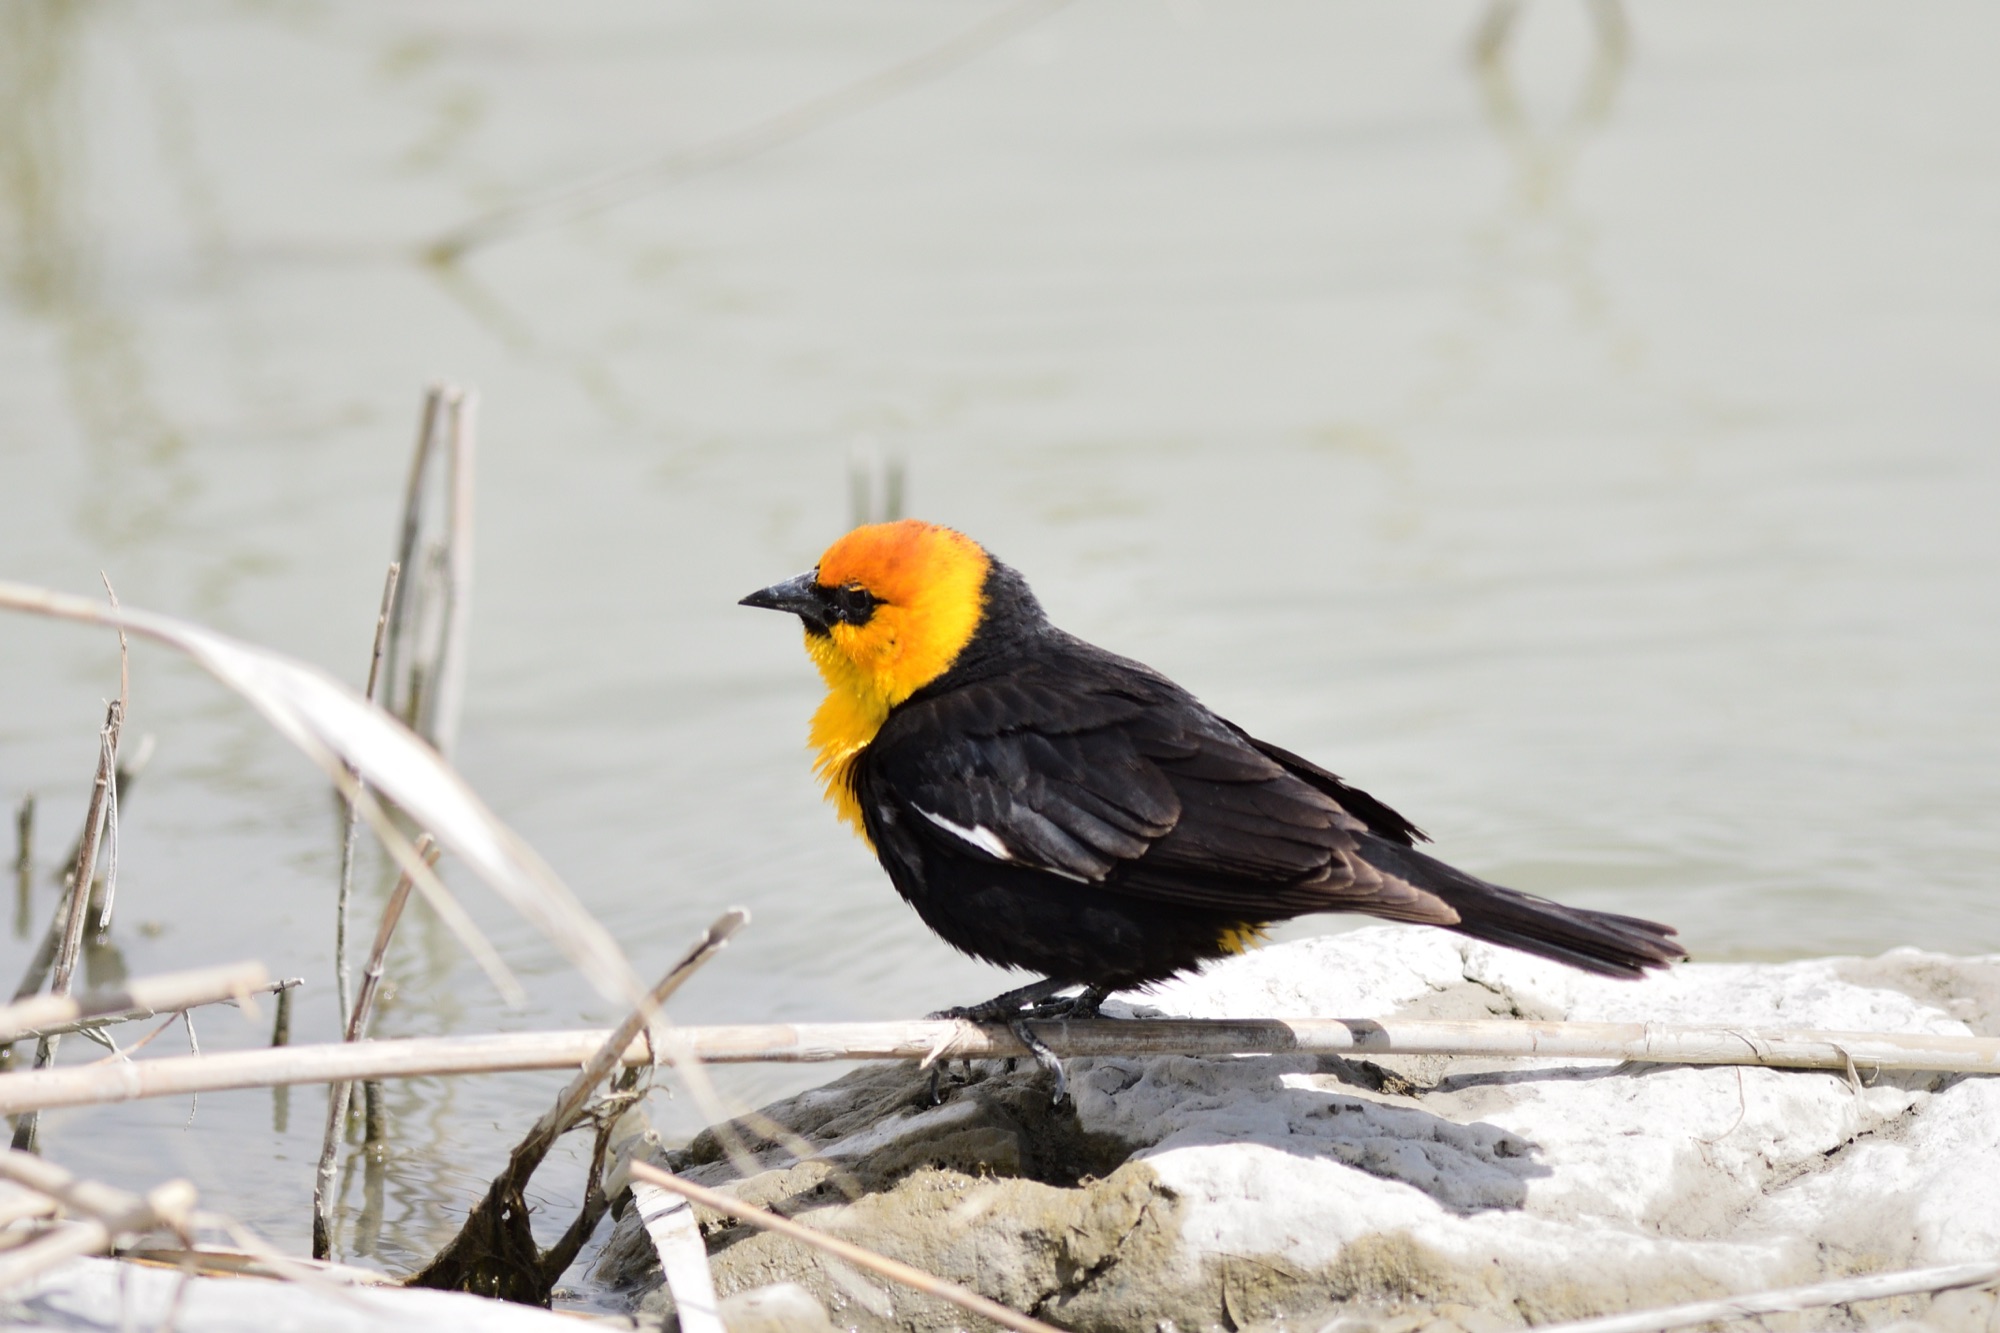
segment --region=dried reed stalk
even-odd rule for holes
[[[1619,1315],[1541,1326],[1536,1333],[1657,1333],[1711,1323],[1752,1318],[1769,1314],[1801,1312],[1854,1302],[1942,1292],[2000,1283],[2000,1262],[1980,1262],[1879,1274]]]
[[[0,1007],[0,1041],[12,1041],[31,1036],[50,1035],[108,1023],[144,1018],[241,997],[272,987],[265,967],[259,962],[244,962],[133,980],[121,986],[89,992],[81,996],[51,995],[37,996]]]
[[[425,711],[427,725],[421,729],[447,760],[453,753],[462,715],[473,582],[476,427],[478,398],[476,392],[454,388],[448,395],[448,485],[445,520],[446,580],[443,623],[437,659],[430,674],[430,705]]]
[[[423,503],[430,455],[441,423],[447,387],[435,381],[426,387],[406,489],[395,562],[399,569],[414,576],[419,572],[416,560],[422,524]],[[412,603],[422,586],[422,579],[413,577],[402,584],[392,604],[385,654],[386,708],[407,724],[414,725],[415,714],[405,644],[412,620]]]
[[[197,1195],[192,1183],[176,1179],[156,1187],[143,1196],[79,1178],[25,1151],[0,1152],[0,1176],[54,1200],[79,1221],[0,1255],[0,1291],[20,1284],[69,1259],[83,1255],[108,1251],[119,1236],[171,1230],[188,1243]]]
[[[84,936],[100,840],[109,824],[113,837],[113,864],[115,868],[115,828],[117,748],[124,714],[124,699],[111,701],[100,736],[100,755],[67,896],[58,915],[64,924],[52,955],[51,995],[68,997]],[[11,1146],[18,1151],[32,1151],[37,1144],[39,1116],[32,1111],[16,1121]],[[52,1065],[60,1043],[59,1034],[38,1037],[34,1065],[37,1071]],[[121,659],[125,637],[121,628]]]
[[[529,1228],[525,1190],[531,1177],[558,1139],[581,1121],[598,1086],[620,1066],[628,1049],[657,1019],[665,1002],[749,920],[748,912],[737,907],[720,916],[623,1021],[606,1035],[554,1103],[510,1154],[509,1163],[470,1212],[459,1233],[407,1285],[472,1292],[546,1307],[554,1286],[609,1205],[601,1189],[602,1159],[609,1136],[599,1134],[583,1206],[565,1236],[545,1254],[538,1247]],[[651,1051],[650,1032],[642,1044]]]
[[[1019,1333],[1061,1333],[1052,1326],[1000,1304],[966,1288],[916,1268],[680,1178],[643,1161],[634,1161],[630,1168],[633,1178],[685,1197],[697,1204],[794,1240],[959,1307]]]
[[[1793,1068],[1853,1074],[1859,1070],[2000,1073],[2000,1039],[1961,1036],[1608,1023],[1388,1020],[1107,1020],[1037,1023],[1034,1031],[1059,1057],[1252,1054],[1427,1055]],[[611,1033],[598,1029],[298,1046],[0,1074],[0,1113],[284,1084],[573,1068],[592,1057]],[[1023,1057],[1030,1052],[1003,1026],[928,1020],[907,1022],[673,1027],[658,1053],[643,1039],[630,1044],[622,1056],[627,1065],[648,1065],[686,1056],[704,1063],[799,1063],[866,1060],[998,1059]]]
[[[400,868],[410,871],[418,887],[505,996],[519,999],[520,987],[464,911],[420,858],[372,793],[380,792],[466,862],[498,894],[552,940],[600,993],[620,1004],[633,1003],[645,990],[616,942],[541,859],[487,809],[463,778],[407,728],[319,669],[172,617],[128,609],[111,612],[87,600],[41,588],[0,581],[0,607],[90,623],[125,627],[182,651],[249,702],[356,803]],[[352,763],[371,785],[364,793],[346,771]]]
[[[354,804],[342,802],[345,813],[337,898],[335,952],[338,1008],[342,1016],[351,1013],[351,980],[347,954],[347,937],[353,876],[361,814]],[[375,702],[385,649],[385,640],[401,571],[400,563],[390,562],[386,573],[363,697],[370,703]],[[358,784],[363,780],[350,763],[346,769]]]
[[[331,1213],[339,1142],[344,1132],[352,1095],[352,1083],[340,1081],[329,1088],[329,1104],[320,1157],[316,1168],[313,1207],[313,1256],[320,1261],[330,1259],[332,1246]],[[383,972],[387,952],[414,885],[407,872],[400,876],[386,903],[364,972],[360,992],[346,1018],[343,1041],[354,1043],[365,1037]],[[425,864],[434,865],[440,852],[426,833],[415,842],[415,849]]]

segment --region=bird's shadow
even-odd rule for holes
[[[1524,1207],[1530,1181],[1554,1174],[1534,1141],[1488,1121],[1459,1122],[1423,1108],[1418,1095],[1428,1090],[1371,1061],[1330,1056],[1274,1055],[1221,1059],[1097,1059],[1072,1075],[1087,1123],[1117,1126],[1136,1142],[1135,1158],[1188,1147],[1252,1144],[1313,1161],[1330,1162],[1420,1191],[1447,1211],[1460,1215]]]

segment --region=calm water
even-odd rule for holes
[[[974,55],[949,42],[995,12],[970,3],[381,4],[9,2],[0,18],[0,575],[90,593],[102,568],[128,603],[189,616],[360,679],[422,382],[446,374],[483,393],[478,581],[462,767],[654,973],[724,905],[751,906],[755,923],[675,1004],[686,1021],[905,1017],[1008,984],[932,941],[817,799],[801,747],[816,687],[792,629],[734,599],[805,566],[853,517],[850,459],[868,451],[905,462],[909,511],[962,527],[1028,574],[1061,624],[1167,670],[1237,721],[1331,765],[1418,818],[1450,859],[1503,881],[1676,922],[1700,958],[1767,958],[1892,947],[2000,950],[2000,137],[1990,6],[1635,4],[1624,35],[1575,4],[1538,5],[1483,72],[1467,56],[1482,11],[1460,6],[1075,2]],[[330,1037],[335,820],[324,783],[243,707],[180,659],[138,649],[128,735],[155,734],[158,756],[125,810],[120,929],[98,975],[253,957],[308,980],[298,1038]],[[187,1172],[215,1205],[302,1249],[321,1095],[304,1088],[57,1115],[45,1135],[58,1161],[131,1185]],[[347,1186],[347,1252],[397,1268],[425,1256],[558,1082],[530,1076],[395,1088],[390,1160]],[[52,866],[80,818],[116,649],[104,634],[11,618],[0,629],[0,799],[42,798],[34,931],[53,907]],[[580,1024],[610,1017],[532,932],[471,886],[467,897],[534,997],[511,1013],[427,918],[406,933],[380,1029],[392,1034]],[[635,166],[607,211],[546,207],[451,267],[417,258],[432,240],[492,211]],[[740,132],[942,46],[940,59],[747,139]],[[205,1050],[261,1039],[226,1013],[199,1023]],[[823,1075],[734,1074],[752,1100]],[[565,1222],[576,1180],[552,1168],[543,1197]],[[18,920],[0,956],[10,981],[29,949]]]

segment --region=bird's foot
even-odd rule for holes
[[[1053,1051],[1034,1034],[1025,1018],[1017,1017],[1008,1022],[1007,1026],[1012,1033],[1029,1051],[1038,1064],[1053,1077],[1054,1089],[1051,1104],[1060,1107],[1068,1098],[1067,1081],[1063,1064]]]
[[[1017,1016],[1039,1020],[1085,1020],[1099,1017],[1100,1006],[1111,994],[1110,988],[1086,987],[1080,994],[1073,996],[1055,996],[1023,1008]]]
[[[964,1020],[978,1023],[1007,1022],[1020,1017],[1042,1020],[1085,1019],[1098,1017],[1100,1007],[1112,992],[1108,987],[1085,986],[1079,995],[1063,996],[1059,993],[1077,984],[1049,979],[1009,991],[979,1004],[949,1008],[931,1013],[928,1017],[933,1020]]]

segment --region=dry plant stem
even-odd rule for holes
[[[449,759],[453,752],[461,718],[473,584],[474,520],[477,393],[456,389],[448,395],[448,483],[446,525],[447,580],[443,626],[437,659],[426,678],[432,682],[427,733],[440,754]]]
[[[353,804],[346,804],[337,902],[335,950],[338,1006],[342,1015],[351,1013],[351,979],[347,953],[347,940],[352,884],[360,817]],[[392,561],[387,569],[363,697],[372,704],[376,699],[387,631],[395,598],[401,566]],[[348,771],[358,784],[361,780],[349,764]]]
[[[100,940],[110,932],[116,895],[118,842],[117,835],[118,797],[124,775],[117,770],[117,737],[114,733],[111,739],[112,761],[112,779],[108,787],[107,821],[110,834],[109,860],[102,898],[97,910],[94,933]],[[118,713],[121,720],[129,713],[129,640],[122,625],[118,631],[120,654],[120,687]],[[119,607],[117,596],[107,574],[100,572],[110,607],[115,613]],[[89,877],[81,882],[88,887],[92,882]],[[86,906],[90,897],[86,891]]]
[[[683,1196],[702,1206],[794,1240],[959,1307],[1019,1333],[1060,1333],[1053,1326],[1004,1306],[962,1286],[717,1192],[684,1180],[641,1160],[631,1163],[632,1177]]]
[[[407,728],[323,671],[174,617],[127,609],[114,613],[87,600],[42,588],[0,580],[0,608],[101,625],[121,625],[185,653],[248,703],[363,809],[362,813],[401,868],[416,867],[415,881],[505,996],[518,1003],[521,988],[378,804],[346,777],[345,762],[362,767],[372,785],[461,858],[513,908],[550,939],[603,996],[630,1005],[645,991],[615,939],[593,918],[549,866],[494,816],[462,777]]]
[[[89,992],[77,997],[52,995],[32,997],[0,1008],[0,1041],[14,1041],[30,1036],[50,1035],[82,1027],[141,1018],[242,997],[272,985],[262,963],[245,962],[133,980],[122,986]]]
[[[197,1195],[193,1186],[184,1180],[169,1181],[140,1196],[77,1177],[26,1152],[0,1152],[0,1176],[57,1201],[68,1212],[84,1219],[80,1224],[60,1229],[0,1256],[0,1291],[17,1285],[72,1257],[109,1250],[118,1237],[168,1229],[187,1239]]]
[[[545,1305],[555,1281],[573,1258],[583,1239],[575,1227],[552,1252],[541,1254],[528,1228],[524,1192],[532,1176],[558,1139],[581,1121],[598,1086],[616,1070],[641,1033],[664,1025],[659,1012],[666,1001],[748,921],[748,911],[734,907],[718,918],[621,1023],[604,1038],[551,1106],[510,1153],[508,1164],[468,1216],[458,1235],[410,1282],[415,1286],[467,1291]],[[583,1214],[593,1224],[602,1215],[601,1152],[608,1144],[608,1126],[599,1132]]]
[[[123,717],[123,702],[110,704],[100,736],[100,757],[73,873],[64,931],[55,956],[51,986],[52,994],[68,995],[82,942],[88,903],[100,843],[115,796],[116,758]]]
[[[17,852],[15,861],[16,881],[16,933],[25,936],[31,924],[34,830],[36,803],[33,793],[22,798],[16,813]]]
[[[24,874],[31,872],[33,860],[33,839],[36,798],[30,794],[23,798],[16,813],[17,853],[15,863],[16,872]]]
[[[1940,1035],[1672,1026],[1650,1024],[1403,1020],[1112,1020],[1036,1023],[1037,1034],[1057,1055],[1067,1057],[1221,1056],[1250,1054],[1427,1055],[1790,1068],[1849,1074],[1857,1070],[2000,1073],[2000,1039]],[[604,1044],[610,1032],[598,1029],[312,1045],[0,1074],[0,1113],[282,1084],[435,1076],[578,1067]],[[909,1022],[673,1027],[660,1052],[637,1040],[623,1052],[627,1065],[649,1065],[689,1056],[704,1063],[803,1063],[861,1060],[1007,1059],[1029,1054],[1005,1026],[927,1020]]]
[[[328,1113],[315,1179],[313,1210],[313,1252],[316,1259],[330,1259],[332,1246],[331,1213],[339,1142],[344,1132],[352,1095],[352,1083],[341,1082],[330,1087]],[[400,876],[387,901],[363,975],[360,991],[347,1018],[343,1037],[346,1042],[358,1042],[365,1034],[383,973],[386,954],[414,884],[408,873]],[[426,865],[434,866],[440,853],[428,834],[419,836],[414,849]]]
[[[63,917],[64,927],[53,956],[50,990],[54,996],[66,997],[70,991],[85,929],[100,838],[108,821],[108,812],[114,809],[117,748],[123,717],[123,700],[110,703],[100,738],[100,755]],[[37,1145],[39,1116],[31,1112],[17,1120],[12,1140],[13,1149],[29,1151]],[[61,1040],[54,1034],[38,1038],[34,1068],[38,1070],[51,1066]]]
[[[126,755],[121,742],[121,752],[115,771],[115,787],[121,801],[129,799],[130,792],[149,764],[156,747],[156,739],[150,732],[142,736],[137,751]],[[59,866],[58,882],[66,885],[82,845],[80,833],[67,850]]]
[[[442,417],[447,386],[434,381],[426,389],[406,490],[395,563],[401,571],[414,571],[422,518],[425,479],[430,456]],[[411,702],[405,684],[404,641],[410,622],[412,588],[404,584],[392,604],[385,653],[385,668],[388,687],[384,704],[407,723],[413,720],[407,710]]]
[[[541,1118],[516,1150],[516,1157],[531,1156],[537,1164],[559,1136],[576,1124],[597,1087],[624,1063],[624,1055],[644,1030],[658,1023],[662,1006],[697,970],[713,958],[749,919],[747,910],[733,907],[715,920],[690,950],[648,993],[645,1004],[633,1010],[605,1039],[555,1102],[554,1106]],[[649,1036],[647,1046],[655,1045]]]
[[[304,979],[295,977],[280,980],[251,988],[247,991],[189,1005],[133,1008],[46,1026],[22,1035],[37,1037],[47,1034],[66,1035],[80,1031],[97,1031],[116,1024],[139,1022],[165,1015],[169,1024],[182,1018],[189,1010],[213,1003],[241,1004],[247,1017],[254,1017],[256,996],[260,994],[279,995],[303,985]],[[150,1043],[153,1038],[149,1036],[123,1050],[122,1055],[128,1056]],[[115,1054],[104,1059],[118,1059],[120,1055]]]
[[[1651,1333],[1779,1313],[1794,1313],[1863,1301],[1911,1295],[1938,1293],[2000,1282],[2000,1263],[1988,1261],[1873,1275],[1625,1314],[1539,1327],[1536,1333]]]

